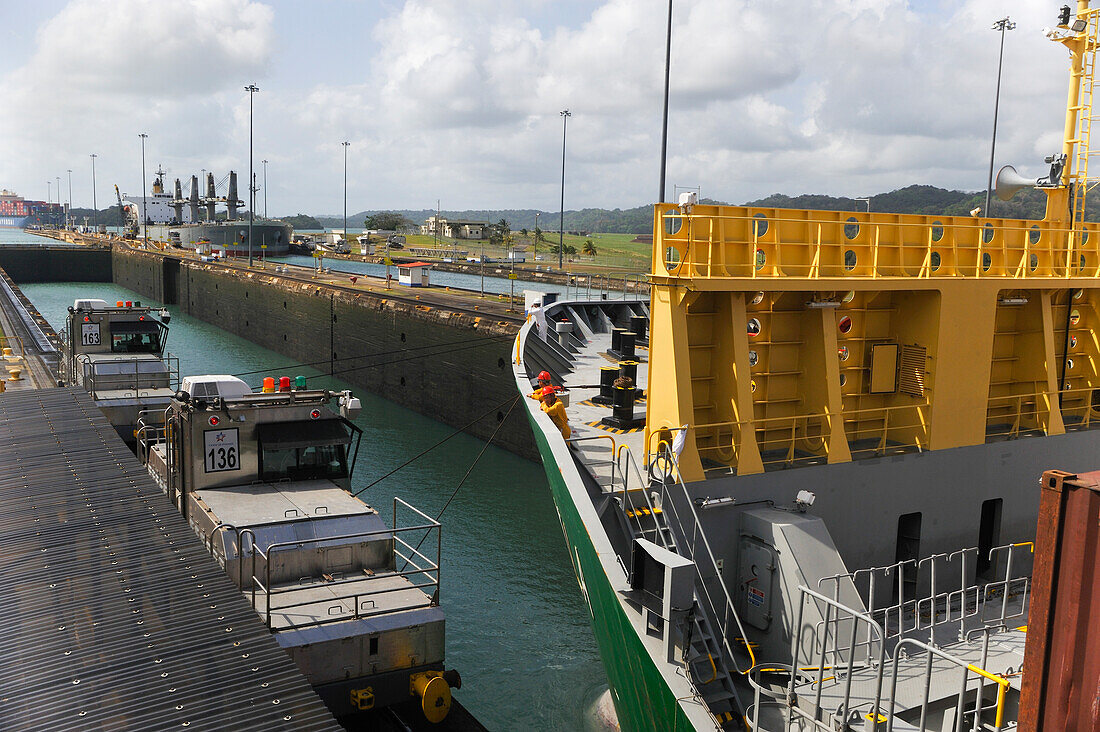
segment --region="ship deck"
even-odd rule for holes
[[[644,471],[644,431],[641,426],[628,430],[622,430],[600,423],[603,419],[612,415],[612,407],[591,401],[601,392],[599,388],[579,388],[570,384],[590,385],[599,383],[601,367],[617,365],[617,359],[607,354],[611,337],[610,333],[595,333],[585,348],[575,354],[574,369],[564,384],[570,391],[570,403],[567,409],[572,435],[571,440],[576,453],[589,469],[592,475],[605,491],[609,492],[612,481],[612,473],[617,451],[626,446],[636,462],[639,469]],[[648,382],[648,348],[638,346],[636,353],[639,394],[643,394]],[[634,415],[636,419],[645,419],[645,400],[642,396],[634,402]]]

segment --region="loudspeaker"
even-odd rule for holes
[[[1000,169],[997,175],[995,185],[995,191],[998,199],[1005,201],[1010,200],[1020,189],[1038,186],[1038,179],[1024,177],[1017,172],[1013,166],[1007,165]]]

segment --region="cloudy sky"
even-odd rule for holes
[[[44,200],[48,181],[60,175],[67,200],[67,169],[72,169],[73,205],[91,206],[91,154],[95,152],[99,206],[113,201],[113,184],[137,193],[141,185],[140,132],[147,132],[146,170],[162,165],[174,176],[248,169],[248,96],[242,87],[255,82],[255,161],[267,159],[269,213],[339,213],[343,204],[343,141],[348,139],[348,210],[404,208],[517,208],[558,209],[563,108],[569,108],[566,207],[629,207],[655,202],[658,186],[666,2],[662,0],[37,0],[0,0],[0,186]],[[703,195],[736,203],[777,192],[863,196],[918,182],[975,191],[984,187],[988,168],[999,35],[989,25],[1007,14],[1019,25],[1006,36],[997,161],[1040,176],[1043,156],[1060,149],[1068,54],[1041,34],[1055,22],[1060,0],[993,0],[675,0],[667,186],[701,186]]]

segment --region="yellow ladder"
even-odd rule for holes
[[[1089,160],[1094,153],[1091,152],[1091,132],[1094,121],[1100,120],[1100,115],[1094,115],[1093,104],[1095,84],[1094,73],[1096,60],[1099,14],[1094,10],[1090,10],[1087,19],[1089,26],[1086,33],[1087,42],[1082,61],[1081,85],[1078,110],[1078,128],[1075,166],[1071,178],[1075,184],[1073,205],[1074,217],[1074,232],[1071,236],[1070,248],[1072,252],[1077,248],[1076,232],[1085,220],[1087,192],[1100,181],[1090,179],[1088,172]],[[1077,268],[1077,262],[1072,262],[1067,269],[1067,273]]]

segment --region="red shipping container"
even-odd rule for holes
[[[1019,731],[1037,732],[1041,730],[1092,731],[1100,729],[1100,471],[1077,475],[1048,470],[1043,476],[1035,549],[1033,580],[1020,702]]]

